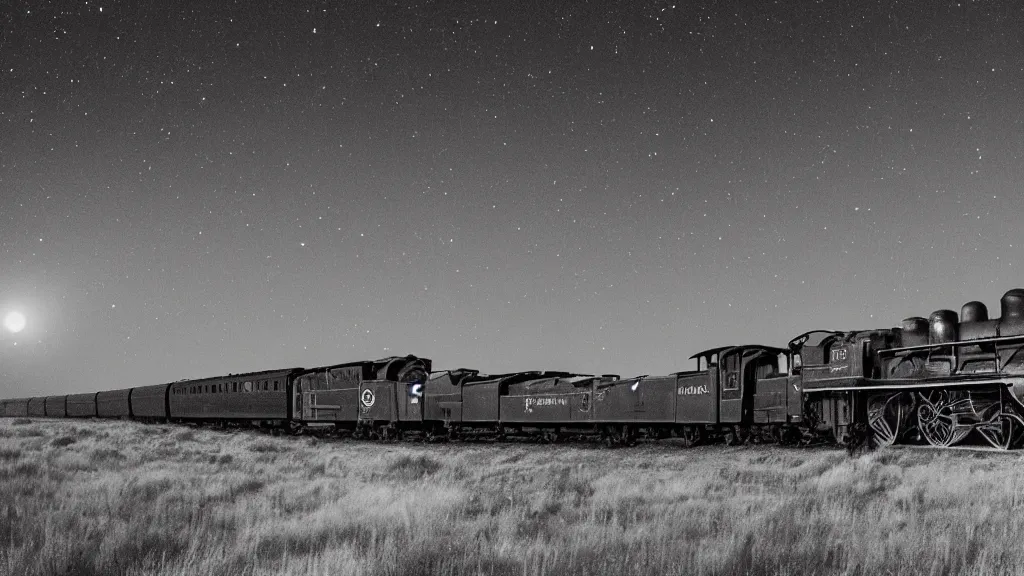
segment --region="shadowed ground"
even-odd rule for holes
[[[584,445],[379,444],[305,438],[276,438],[261,434],[122,422],[3,419],[0,428],[0,573],[14,575],[88,574],[245,575],[280,574],[556,574],[977,574],[1024,573],[1023,457],[1017,454],[896,448],[850,458],[841,450],[763,447],[683,449],[664,442],[617,450]]]

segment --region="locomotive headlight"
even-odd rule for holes
[[[412,384],[409,388],[409,396],[412,397],[417,397],[417,398],[422,396],[422,392],[423,384],[418,383],[416,384]]]

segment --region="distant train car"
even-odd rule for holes
[[[169,417],[169,397],[168,393],[170,384],[160,384],[156,385],[133,388],[129,397],[133,418],[166,421]]]
[[[35,417],[46,417],[45,404],[45,397],[34,397],[29,399],[27,409],[28,416]]]
[[[51,396],[44,399],[44,410],[47,417],[65,418],[67,416],[66,405],[66,396]]]
[[[361,361],[297,371],[292,388],[293,419],[304,424],[329,423],[339,428],[351,430],[359,435],[372,434],[388,438],[395,437],[401,429],[422,421],[421,395],[430,373],[432,360],[410,356],[390,357],[372,361]]]
[[[216,377],[197,380],[176,382],[169,385],[169,417],[174,420],[193,420],[268,421],[283,422],[292,419],[288,392],[294,375],[299,369],[285,369]]]
[[[593,421],[591,406],[595,376],[585,375],[545,377],[510,383],[499,399],[499,419],[504,426],[577,426],[590,425]]]
[[[97,393],[96,401],[97,405],[97,415],[101,418],[131,418],[131,408],[130,401],[131,389],[120,389],[118,390],[105,391]]]
[[[469,381],[489,379],[487,375],[481,375],[479,371],[462,368],[461,369],[441,371],[432,373],[423,389],[423,421],[430,423],[435,423],[443,427],[447,427],[453,422],[462,422],[462,386]]]
[[[97,417],[97,410],[96,393],[88,393],[84,394],[75,394],[67,396],[67,416],[78,418]]]
[[[593,419],[600,424],[606,440],[610,445],[615,439],[628,443],[638,431],[654,436],[664,436],[670,434],[675,427],[678,374],[667,376],[644,376],[622,380],[613,375],[607,375],[595,382],[593,393]]]
[[[9,417],[28,417],[28,410],[29,398],[21,398],[18,399],[7,400],[6,415]]]
[[[508,394],[510,388],[523,382],[543,379],[576,377],[580,375],[567,372],[550,372],[532,371],[472,378],[461,381],[459,385],[461,392],[458,408],[461,412],[461,420],[452,422],[464,428],[475,429],[497,427],[502,424],[501,407],[501,399]],[[454,408],[454,402],[448,403]]]

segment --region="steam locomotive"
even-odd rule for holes
[[[430,359],[405,356],[311,368],[295,368],[239,374],[83,394],[0,400],[0,417],[127,418],[146,421],[251,425],[295,433],[326,432],[391,441],[409,435],[431,440],[460,438],[525,436],[550,441],[581,435],[600,437],[609,445],[631,444],[639,438],[679,437],[686,447],[711,441],[805,443],[826,441],[855,446],[865,443],[878,446],[909,440],[947,448],[972,438],[1002,450],[1022,447],[1024,435],[1024,289],[1012,289],[1001,298],[1001,317],[990,320],[984,303],[967,302],[960,312],[937,310],[929,318],[911,317],[895,328],[852,331],[811,331],[795,337],[783,348],[755,344],[718,347],[694,354],[695,369],[666,375],[632,377],[536,371],[489,375],[467,368],[433,371]]]

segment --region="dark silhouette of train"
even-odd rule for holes
[[[830,441],[850,446],[915,441],[948,448],[972,436],[999,449],[1020,448],[1024,435],[1024,289],[1012,289],[1001,298],[1001,317],[990,320],[984,303],[965,303],[959,316],[951,310],[939,310],[928,318],[909,318],[896,328],[853,331],[811,331],[795,338],[784,348],[759,345],[722,346],[695,354],[696,369],[662,376],[623,377],[536,371],[489,375],[468,369],[433,371],[431,360],[408,355],[308,369],[296,368],[232,375],[99,392],[0,401],[0,415],[9,417],[126,418],[153,421],[255,425],[279,431],[343,432],[358,438],[393,440],[409,434],[429,439],[527,436],[552,441],[578,435],[601,436],[607,444],[630,444],[638,438],[679,437],[686,446],[708,441],[792,443]]]

